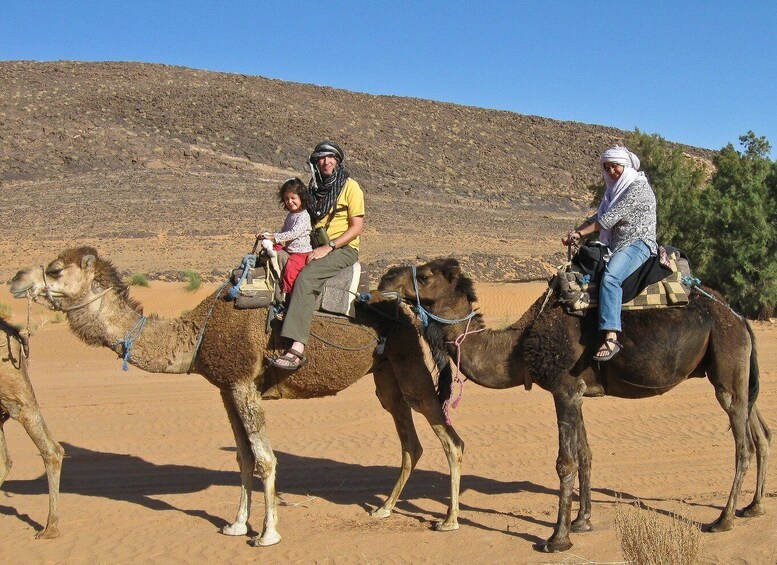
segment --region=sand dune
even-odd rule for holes
[[[733,446],[727,420],[706,380],[686,382],[661,398],[633,401],[605,398],[585,401],[586,424],[593,450],[593,532],[573,535],[574,546],[568,554],[536,554],[531,545],[549,536],[555,519],[558,482],[555,472],[556,428],[551,395],[539,389],[491,391],[466,382],[461,406],[453,412],[454,425],[466,443],[459,531],[448,533],[431,532],[430,524],[445,515],[448,490],[447,464],[439,443],[421,417],[415,420],[425,452],[394,514],[384,521],[371,518],[367,511],[381,504],[398,474],[399,446],[390,417],[378,404],[370,376],[333,398],[266,403],[270,432],[279,463],[278,489],[287,506],[280,507],[281,544],[268,548],[249,548],[246,537],[226,537],[217,530],[234,518],[240,489],[233,438],[217,391],[198,375],[152,375],[133,368],[125,373],[113,352],[84,346],[55,315],[35,305],[30,320],[38,329],[32,341],[31,376],[48,425],[67,451],[62,478],[60,539],[34,540],[46,516],[47,490],[43,466],[34,446],[17,422],[7,422],[5,430],[14,466],[0,493],[0,560],[4,563],[219,563],[250,559],[270,563],[550,563],[613,562],[623,560],[614,527],[615,506],[637,499],[655,510],[708,524],[718,516],[733,477]],[[767,479],[766,516],[737,520],[733,532],[702,535],[704,562],[777,564],[777,477],[773,463]],[[501,327],[514,321],[544,289],[543,283],[520,285],[478,285],[479,305],[490,327]],[[777,324],[756,324],[761,370],[760,410],[774,431],[777,427]],[[172,317],[206,297],[210,286],[193,295],[174,283],[153,283],[149,289],[133,288],[132,295],[144,304],[147,312]],[[3,287],[0,302],[14,305],[14,322],[26,322],[26,303],[11,299]],[[264,504],[257,479],[251,524],[260,528]],[[739,506],[751,499],[755,475],[750,469]]]

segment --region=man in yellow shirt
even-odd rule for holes
[[[365,209],[362,189],[343,166],[344,152],[335,142],[323,141],[317,145],[309,158],[313,176],[310,182],[311,204],[308,209],[314,229],[324,227],[330,243],[315,247],[309,256],[307,265],[303,268],[295,283],[280,335],[293,342],[285,353],[271,361],[274,366],[287,370],[295,370],[303,366],[307,361],[304,351],[310,332],[310,328],[317,298],[327,280],[358,260],[360,237],[362,232]]]

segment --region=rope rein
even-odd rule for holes
[[[195,343],[193,355],[187,374],[191,374],[194,368],[195,363],[198,356],[200,347],[203,339],[207,323],[223,290],[229,282],[229,277],[219,288],[214,296],[210,307],[203,321],[203,323]]]
[[[445,342],[455,344],[457,353],[456,364],[456,371],[453,379],[453,383],[458,384],[459,388],[458,394],[454,397],[453,395],[443,402],[443,410],[445,417],[446,424],[452,425],[450,410],[457,408],[463,396],[464,383],[468,379],[462,377],[460,368],[461,364],[461,347],[467,336],[484,331],[485,327],[471,331],[469,330],[472,318],[467,320],[467,325],[464,332],[453,341]]]
[[[695,277],[688,275],[684,275],[681,280],[681,284],[689,287],[704,296],[726,307],[739,319],[745,321],[745,318],[734,310],[731,306],[720,300],[713,295],[707,292],[699,286],[701,284],[701,280]]]
[[[135,341],[140,335],[145,325],[147,318],[145,315],[141,315],[141,317],[138,321],[128,333],[123,340],[119,340],[116,345],[122,344],[124,348],[122,371],[128,371],[129,369],[128,363],[131,358],[131,351]]]

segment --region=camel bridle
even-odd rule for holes
[[[114,287],[108,287],[101,292],[81,303],[73,306],[65,307],[61,304],[61,300],[53,294],[47,278],[45,266],[41,265],[40,268],[42,273],[43,287],[45,294],[49,304],[53,310],[65,313],[83,308],[97,300],[102,299],[109,291],[114,290]],[[29,300],[41,304],[38,300],[38,295],[33,295],[28,289],[27,294]]]

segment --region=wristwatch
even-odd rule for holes
[[[335,250],[337,248],[334,240],[330,240],[328,243],[328,246],[333,250]]]

